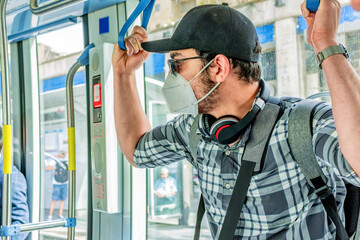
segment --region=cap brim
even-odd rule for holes
[[[169,52],[175,50],[180,50],[190,48],[190,47],[185,46],[178,43],[174,41],[170,38],[166,39],[152,41],[144,42],[141,45],[144,50],[150,52],[156,52],[160,53]]]

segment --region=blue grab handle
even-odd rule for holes
[[[120,48],[124,50],[126,50],[124,39],[127,31],[131,25],[142,12],[143,12],[143,17],[142,24],[141,26],[146,29],[155,3],[155,0],[141,0],[140,2],[123,26],[119,34],[118,39],[118,43]]]
[[[94,47],[96,46],[92,43],[91,44],[87,46],[81,55],[81,56],[76,60],[80,62],[82,66],[87,66],[89,63],[89,50]]]
[[[320,3],[320,0],[306,0],[306,6],[309,11],[313,13],[317,11]]]

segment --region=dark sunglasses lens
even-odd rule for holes
[[[174,60],[170,59],[168,61],[168,65],[170,73],[174,75],[176,74],[176,69],[175,64],[176,64]]]

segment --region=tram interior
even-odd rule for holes
[[[139,2],[135,0],[111,0],[107,1],[91,0],[77,1],[63,8],[41,15],[35,15],[30,11],[29,0],[8,0],[6,14],[11,80],[11,101],[13,132],[13,162],[27,179],[30,222],[40,222],[68,215],[68,197],[64,201],[62,211],[61,202],[57,200],[52,211],[54,179],[55,170],[49,170],[48,165],[54,165],[60,159],[59,152],[65,152],[64,162],[68,160],[68,138],[66,102],[66,77],[71,67],[87,45],[94,43],[96,49],[106,43],[115,44],[120,29]],[[94,162],[94,150],[96,143],[96,127],[93,123],[92,97],[91,92],[95,60],[91,58],[89,66],[81,67],[74,76],[74,99],[76,158],[76,216],[77,222],[74,239],[191,239],[194,230],[197,207],[200,195],[200,188],[196,169],[185,160],[167,166],[150,169],[133,169],[122,155],[118,145],[112,160],[116,165],[115,170],[103,163]],[[156,0],[148,27],[149,40],[153,40],[171,36],[176,23],[190,9],[198,5],[225,2],[246,15],[255,23],[263,50],[261,59],[262,77],[270,87],[272,95],[305,97],[315,93],[328,91],[324,75],[318,69],[313,51],[306,41],[306,24],[300,10],[301,1],[268,0]],[[177,116],[170,113],[161,94],[161,89],[168,69],[166,61],[170,54],[152,53],[144,65],[137,72],[138,89],[144,108],[153,127],[161,124]],[[342,10],[338,38],[348,49],[355,69],[360,75],[360,13],[350,8],[350,0],[341,0]],[[58,240],[67,238],[67,229],[62,227],[30,232],[28,239]],[[172,197],[159,198],[159,183],[162,177],[172,178]],[[104,183],[98,183],[103,177],[94,173],[100,168],[107,169],[109,176]],[[201,239],[212,239],[205,219],[202,228]],[[99,19],[107,19],[107,32],[99,34]],[[107,50],[99,50],[100,60],[111,57]],[[109,196],[102,197],[102,202],[96,205],[104,185]],[[105,204],[117,204],[115,211]],[[105,148],[104,152],[111,153],[112,149]],[[114,190],[118,196],[109,195]],[[110,131],[106,126],[101,131]],[[102,99],[111,98],[103,94]],[[104,81],[101,87],[108,87]],[[134,24],[141,23],[139,18]]]

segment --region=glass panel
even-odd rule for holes
[[[82,23],[69,27],[44,34],[37,37],[39,72],[40,110],[41,152],[42,173],[41,180],[41,220],[53,220],[64,217],[68,218],[68,176],[67,172],[68,158],[68,140],[67,123],[66,100],[66,76],[70,68],[83,51]],[[75,122],[76,148],[76,159],[77,163],[76,178],[76,215],[77,219],[76,236],[77,239],[86,239],[87,233],[87,189],[88,185],[87,176],[87,142],[82,139],[87,139],[87,131],[86,122],[87,118],[86,105],[85,78],[84,68],[80,68],[74,77],[74,100]],[[65,239],[67,232],[67,228],[58,228],[56,229],[42,230],[40,233],[40,239]]]
[[[346,45],[347,45],[351,60],[351,62],[357,72],[360,73],[360,43],[359,45],[360,39],[360,30],[356,30],[358,31],[353,31],[346,33]]]
[[[149,169],[148,180],[148,239],[169,239],[169,235],[172,231],[176,231],[177,239],[192,239],[193,229],[195,225],[196,213],[200,195],[199,183],[196,174],[196,169],[188,162],[185,160],[163,167],[158,167],[153,169]],[[169,120],[176,116],[168,111],[167,107],[161,95],[161,89],[164,79],[164,71],[158,74],[157,70],[164,69],[165,59],[165,54],[152,54],[149,59],[153,64],[145,63],[146,85],[146,92],[148,115],[152,126],[156,126]],[[202,239],[210,239],[211,237],[207,224],[206,218],[204,218],[201,235]],[[159,61],[152,61],[155,59]]]
[[[313,50],[306,41],[306,24],[304,19],[300,14],[300,7],[298,3],[291,1],[278,0],[274,1],[240,0],[183,0],[175,1],[159,0],[150,20],[148,28],[149,39],[154,40],[171,37],[174,28],[187,11],[197,5],[227,2],[234,8],[246,15],[254,22],[259,36],[259,40],[262,47],[262,57],[260,63],[262,67],[262,77],[270,88],[272,94],[276,96],[290,96],[305,97],[318,92],[327,91],[327,86],[324,76],[318,68]],[[198,200],[200,192],[196,175],[196,170],[186,160],[167,166],[167,171],[162,168],[149,169],[148,180],[148,218],[149,222],[148,239],[170,239],[192,239]],[[172,119],[174,115],[169,114],[161,94],[161,90],[167,71],[166,59],[170,58],[168,54],[151,54],[145,64],[146,102],[147,113],[153,127]],[[352,58],[352,63],[359,74],[360,72],[360,15],[348,6],[343,5],[342,10],[341,23],[339,28],[338,41],[346,45]],[[162,185],[167,186],[168,194],[174,194],[171,198],[160,200],[157,188],[161,178],[161,171],[169,173],[169,181],[162,180]],[[211,238],[208,228],[204,225],[201,236],[205,239]],[[175,185],[176,180],[176,193],[171,193],[171,184]]]

